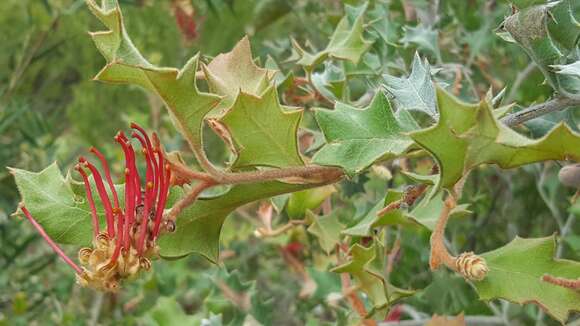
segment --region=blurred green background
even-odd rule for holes
[[[184,142],[174,130],[159,99],[139,89],[98,83],[91,80],[105,63],[86,32],[102,28],[80,0],[4,0],[0,2],[0,194],[0,325],[77,325],[92,324],[162,325],[235,324],[294,325],[349,324],[349,306],[335,297],[341,294],[339,275],[325,271],[329,260],[301,228],[275,239],[261,240],[252,235],[258,223],[255,204],[241,209],[226,224],[222,238],[224,257],[222,266],[213,266],[197,255],[176,261],[154,264],[154,272],[126,285],[118,295],[104,295],[75,286],[73,273],[52,254],[29,224],[10,216],[19,201],[14,181],[4,166],[39,171],[56,160],[65,172],[75,161],[90,145],[100,148],[113,163],[112,170],[121,171],[121,150],[114,145],[113,135],[133,121],[159,131],[168,150],[186,149]],[[344,12],[343,3],[357,4],[361,1],[305,0],[199,0],[187,1],[121,0],[128,30],[137,47],[154,65],[179,66],[198,51],[209,57],[229,50],[243,35],[250,35],[254,53],[263,63],[269,55],[286,71],[302,72],[286,61],[291,55],[290,36],[321,49]],[[551,93],[538,70],[529,67],[529,58],[515,45],[504,42],[492,32],[510,10],[505,2],[477,0],[441,0],[434,12],[430,6],[437,1],[392,1],[371,1],[384,7],[389,18],[380,29],[391,42],[372,45],[374,53],[380,58],[382,72],[402,74],[417,50],[448,73],[451,82],[457,69],[466,76],[461,96],[469,100],[485,93],[491,84],[495,91],[515,83],[520,72],[529,68],[530,72],[508,96],[522,105],[545,100]],[[558,163],[534,165],[512,171],[499,171],[492,167],[476,170],[466,184],[466,202],[471,203],[472,217],[451,222],[449,236],[453,250],[488,251],[506,243],[515,236],[545,236],[558,231],[553,215],[580,214],[580,207],[569,209],[566,199],[571,193],[557,182]],[[496,301],[489,305],[478,301],[475,291],[460,278],[444,271],[433,274],[428,271],[428,234],[414,231],[404,231],[400,258],[392,276],[393,283],[403,288],[418,289],[419,293],[401,306],[406,315],[459,314],[500,316],[510,325],[532,325],[538,317],[538,308]],[[389,179],[374,170],[342,183],[334,199],[345,204],[344,214],[354,218],[386,193],[387,186],[400,187],[409,181],[396,173]],[[439,30],[434,52],[428,36],[404,42],[405,28],[431,21],[430,11],[439,14],[433,27]],[[562,257],[580,259],[580,238],[577,227],[562,241]],[[176,5],[194,10],[195,33],[187,33],[176,17]],[[353,78],[351,100],[356,100],[358,88],[374,84],[373,79]],[[571,117],[559,115],[537,122],[539,133],[554,120]],[[316,290],[305,297],[300,291],[306,282],[315,282]],[[276,224],[288,219],[284,211],[276,216]],[[218,147],[208,154],[219,157],[221,152]],[[297,266],[289,261],[288,254],[300,261]],[[408,16],[408,5],[415,9],[415,16]]]

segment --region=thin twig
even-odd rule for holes
[[[543,103],[537,104],[529,107],[525,109],[508,115],[501,119],[504,124],[508,126],[515,126],[549,113],[554,112],[560,111],[567,108],[580,105],[580,100],[559,96],[552,99]]]
[[[530,62],[526,68],[518,73],[509,93],[504,103],[511,103],[515,98],[516,94],[519,89],[521,85],[536,68],[537,67],[535,63],[534,62]]]
[[[172,208],[170,212],[166,216],[166,221],[174,221],[177,217],[182,211],[184,209],[194,203],[200,194],[206,189],[215,185],[215,183],[201,181],[197,186],[193,187],[189,193],[178,201]]]

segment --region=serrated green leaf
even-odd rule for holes
[[[405,153],[413,144],[412,140],[403,133],[415,129],[416,126],[411,123],[410,117],[405,118],[395,117],[390,104],[382,92],[378,92],[369,106],[361,110],[343,103],[337,102],[334,110],[316,109],[316,119],[324,134],[327,143],[312,157],[315,164],[338,166],[344,169],[348,175],[353,176],[379,160],[389,159]]]
[[[317,216],[310,212],[308,212],[309,217],[313,220],[312,224],[308,227],[307,231],[317,237],[319,243],[322,249],[329,255],[340,241],[340,234],[344,227],[338,220],[338,215],[334,212],[324,216]]]
[[[250,94],[241,93],[228,111],[220,120],[228,129],[236,145],[238,154],[233,168],[262,166],[284,167],[305,165],[298,151],[297,132],[303,111],[281,106],[279,102],[276,88],[272,85],[260,98]]]
[[[461,101],[442,89],[438,87],[437,96],[440,118],[437,124],[429,128],[411,133],[410,137],[434,156],[440,168],[440,179],[436,189],[445,188],[450,190],[460,178],[473,168],[484,163],[494,163],[505,169],[512,168],[531,163],[548,160],[580,160],[580,136],[572,131],[565,124],[560,124],[543,137],[537,140],[526,138],[503,124],[493,115],[493,110],[490,104],[484,101],[477,104],[468,104]]]
[[[441,191],[432,197],[426,196],[419,201],[412,210],[404,215],[407,218],[423,226],[432,232],[444,207],[443,192]],[[450,218],[461,217],[467,217],[472,213],[468,210],[469,204],[460,204],[453,208],[450,213]],[[429,189],[425,192],[428,193]]]
[[[347,93],[347,83],[344,69],[330,62],[325,62],[324,69],[322,72],[316,72],[312,74],[312,83],[318,92],[326,98],[336,101],[337,100],[343,100]]]
[[[434,30],[427,26],[422,25],[414,26],[416,27],[406,26],[404,28],[404,35],[401,41],[406,47],[410,44],[415,45],[418,49],[426,51],[435,56],[435,57],[439,63],[442,59],[438,43],[438,31]]]
[[[294,219],[297,218],[303,218],[307,211],[316,209],[329,197],[336,191],[336,188],[332,185],[325,186],[296,192],[291,194],[287,202],[286,211],[289,217]]]
[[[16,169],[10,169],[14,177],[23,202],[36,220],[53,240],[63,244],[86,245],[91,244],[93,232],[91,212],[83,198],[78,198],[73,191],[71,184],[66,182],[55,162],[43,170],[37,173]]]
[[[299,57],[297,64],[304,66],[306,69],[311,70],[317,65],[324,61],[328,57],[344,60],[348,60],[356,64],[368,49],[372,43],[363,37],[364,28],[363,24],[364,20],[364,14],[367,8],[366,3],[358,7],[353,7],[346,5],[345,9],[347,13],[340,21],[330,39],[329,43],[324,50],[311,55],[305,50],[295,41],[293,41],[293,46]]]
[[[384,200],[379,202],[362,217],[358,223],[343,231],[342,233],[347,235],[364,237],[373,235],[373,229],[377,227],[391,225],[400,225],[408,227],[422,227],[430,231],[432,231],[442,210],[444,205],[443,198],[444,193],[440,191],[431,195],[426,195],[409,211],[405,209],[396,209],[380,216],[377,215],[378,211],[382,208],[395,201],[402,199],[403,192],[391,189],[389,189]],[[451,218],[468,216],[471,212],[467,210],[468,204],[461,204],[454,208],[450,214]],[[428,189],[425,193],[429,193]]]
[[[353,245],[350,249],[351,260],[330,270],[337,273],[348,273],[352,275],[356,281],[357,286],[365,293],[367,294],[373,305],[372,311],[383,310],[391,306],[401,299],[411,295],[415,292],[400,289],[390,284],[384,279],[385,257],[384,249],[380,242],[375,240],[371,247],[366,248],[357,244]]]
[[[256,96],[260,96],[272,85],[276,71],[258,67],[254,62],[248,37],[247,36],[238,42],[231,52],[220,54],[213,59],[207,66],[203,66],[203,70],[210,90],[213,93],[224,96],[220,104],[221,107],[228,108],[233,104],[239,93],[243,93]]]
[[[183,210],[176,220],[176,232],[161,236],[158,242],[160,249],[160,255],[167,258],[178,258],[193,253],[197,253],[202,255],[212,262],[217,262],[219,254],[219,240],[222,227],[226,217],[237,208],[245,204],[261,199],[320,186],[316,184],[289,184],[276,181],[248,184],[242,184],[234,186],[225,194],[215,198],[200,198],[192,205]]]
[[[576,61],[574,62],[569,64],[563,65],[552,65],[551,67],[555,69],[558,74],[570,75],[573,76],[580,77],[580,61]]]
[[[165,103],[172,117],[177,129],[195,146],[201,146],[201,130],[204,116],[218,104],[219,96],[200,92],[195,83],[199,55],[195,56],[188,61],[182,69],[157,67],[148,62],[135,47],[128,35],[123,24],[123,16],[116,0],[103,0],[101,7],[93,0],[88,0],[87,3],[93,14],[110,30],[91,33],[96,46],[106,59],[107,64],[97,75],[95,79],[103,82],[133,84],[143,87],[159,95]]]
[[[436,104],[435,88],[431,79],[430,67],[428,61],[422,62],[417,52],[416,52],[409,77],[395,77],[387,74],[383,75],[384,82],[383,86],[386,90],[394,99],[395,104],[398,110],[411,110],[423,112],[432,117],[435,122],[438,118],[438,114]]]
[[[554,258],[556,244],[555,236],[545,238],[525,239],[518,237],[504,247],[481,255],[486,261],[489,268],[489,272],[484,280],[474,284],[482,300],[489,300],[501,298],[520,304],[531,303],[537,304],[549,314],[563,324],[572,311],[580,311],[580,292],[543,281],[542,276],[546,274],[556,277],[560,277],[568,279],[580,279],[580,263],[574,261]]]
[[[572,2],[567,0],[540,5],[530,6],[506,18],[502,26],[510,35],[525,51],[537,65],[544,75],[549,85],[556,90],[564,94],[580,94],[580,81],[577,77],[566,75],[556,74],[549,66],[565,63],[567,55],[577,47],[580,30],[580,25],[573,15]]]

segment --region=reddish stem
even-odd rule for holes
[[[89,203],[91,209],[92,219],[93,224],[94,238],[96,238],[100,232],[99,227],[99,223],[95,205],[93,198],[91,189],[87,174],[82,168],[81,164],[76,164],[75,168],[82,176],[86,192],[86,196]]]
[[[115,208],[120,208],[119,204],[118,195],[114,186],[114,184],[112,180],[110,170],[107,162],[103,154],[94,147],[90,147],[89,151],[96,155],[100,161],[104,170],[106,179],[108,183],[110,189],[113,195],[114,205]]]
[[[49,245],[67,264],[75,270],[77,274],[82,274],[83,270],[68,257],[62,250],[48,235],[45,231],[32,216],[25,206],[21,204],[20,207],[22,211],[27,218]]]
[[[112,238],[115,236],[114,225],[114,220],[113,213],[110,201],[107,193],[101,176],[97,169],[89,162],[83,157],[79,157],[79,162],[87,167],[91,170],[97,189],[105,210],[106,219],[107,223],[107,232],[110,238]]]

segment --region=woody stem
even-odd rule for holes
[[[443,264],[452,270],[457,272],[456,262],[457,258],[451,255],[445,245],[445,230],[451,211],[456,205],[456,199],[452,196],[448,196],[444,203],[444,205],[430,239],[431,245],[430,266],[431,270],[436,270]]]

